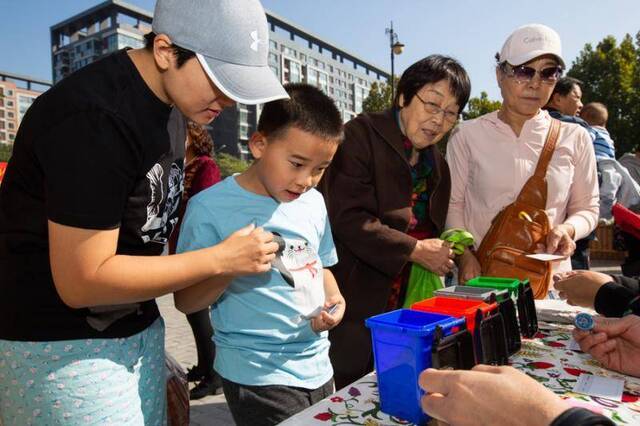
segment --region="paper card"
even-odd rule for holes
[[[527,254],[526,257],[542,261],[549,262],[558,261],[566,259],[568,257],[564,256],[557,255],[551,254],[541,253],[539,254]]]
[[[582,352],[582,351],[579,345],[575,340],[576,339],[571,338],[567,346],[569,350]]]
[[[589,374],[581,374],[574,386],[573,391],[577,393],[604,398],[616,401],[621,402],[624,385],[624,380],[602,377]]]

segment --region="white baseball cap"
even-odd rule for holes
[[[152,26],[154,33],[168,35],[173,43],[183,48],[194,51],[202,67],[214,84],[226,95],[233,100],[246,104],[258,104],[289,97],[268,64],[269,33],[266,16],[259,0],[157,0]]]
[[[499,63],[507,62],[511,65],[518,66],[540,56],[550,54],[555,56],[563,68],[565,68],[565,64],[562,58],[560,37],[556,31],[547,26],[540,24],[528,24],[518,28],[507,38],[501,50],[499,57]]]

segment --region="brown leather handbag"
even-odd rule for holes
[[[529,279],[535,298],[540,299],[546,297],[552,274],[550,263],[526,257],[526,255],[534,252],[538,243],[546,244],[546,237],[550,230],[549,219],[546,212],[547,188],[546,172],[555,148],[560,128],[560,120],[552,119],[549,131],[534,173],[525,184],[514,202],[501,210],[495,217],[477,252],[478,259],[481,265],[483,276]]]

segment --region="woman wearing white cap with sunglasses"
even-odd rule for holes
[[[517,29],[509,36],[497,58],[496,75],[503,99],[500,110],[461,124],[451,137],[447,151],[447,160],[451,168],[452,190],[446,227],[468,229],[480,243],[488,231],[493,218],[506,206],[514,202],[526,182],[534,173],[553,120],[542,108],[547,102],[565,65],[561,55],[560,37],[552,28],[538,24],[529,24]],[[538,246],[545,253],[570,256],[576,247],[574,241],[587,235],[596,227],[598,215],[598,186],[593,148],[590,137],[586,130],[577,125],[563,122],[546,173],[547,188],[546,211],[551,229],[546,238],[546,247]],[[464,282],[481,274],[481,266],[475,254],[468,250],[459,258],[459,278]],[[566,259],[559,264],[558,270],[570,270],[570,261]]]

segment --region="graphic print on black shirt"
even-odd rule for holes
[[[156,163],[146,175],[149,182],[150,194],[151,194],[149,202],[147,206],[147,222],[141,227],[142,239],[145,243],[152,242],[166,244],[170,235],[174,228],[178,220],[178,209],[183,189],[183,170],[175,163],[171,164],[168,180],[168,189],[163,184],[164,169],[161,164]],[[162,203],[166,199],[166,204],[164,210],[161,210]]]
[[[182,114],[157,98],[143,80],[125,49],[86,66],[60,82],[36,99],[25,115],[15,140],[13,153],[0,189],[0,331],[0,339],[34,341],[126,337],[144,330],[160,315],[154,300],[123,306],[104,306],[90,309],[72,309],[60,299],[50,272],[47,220],[70,227],[95,230],[119,229],[116,254],[145,256],[160,255],[176,223],[181,196],[186,123]]]

